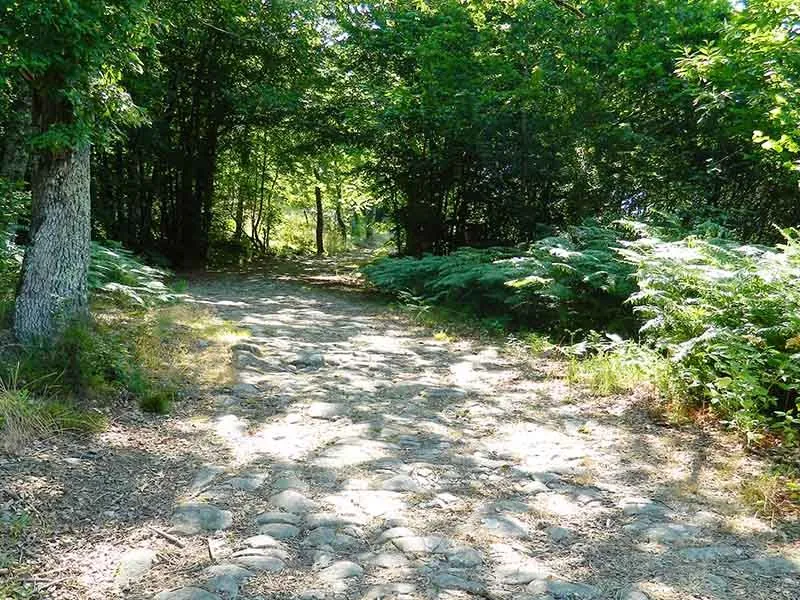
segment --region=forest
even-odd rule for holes
[[[10,2],[3,8],[0,107],[4,307],[19,340],[51,339],[87,308],[90,249],[119,243],[153,265],[184,270],[242,264],[278,254],[341,252],[356,243],[393,238],[393,254],[413,258],[380,260],[365,273],[383,291],[464,307],[502,327],[540,331],[562,341],[607,332],[643,342],[665,356],[679,357],[685,391],[743,421],[766,419],[794,436],[800,327],[796,225],[800,219],[800,183],[798,5],[788,0],[755,1],[741,7],[724,1],[656,2],[469,1],[349,3],[232,1],[208,2]]]
[[[5,451],[16,451],[58,429],[92,436],[107,429],[118,404],[158,415],[183,405],[190,387],[241,351],[242,327],[213,312],[216,300],[197,300],[207,278],[241,283],[297,278],[314,287],[299,271],[338,267],[388,313],[433,330],[437,343],[450,343],[462,333],[553,364],[560,380],[601,397],[628,398],[647,391],[671,427],[700,426],[731,433],[749,451],[779,461],[769,489],[748,487],[773,516],[800,506],[797,460],[800,430],[800,4],[793,0],[307,0],[0,0],[0,431]],[[326,364],[313,347],[290,365],[294,372]],[[209,339],[218,356],[200,359]]]

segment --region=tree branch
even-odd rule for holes
[[[565,0],[552,0],[555,4],[571,12],[577,16],[582,19],[586,17],[585,13],[578,7]]]

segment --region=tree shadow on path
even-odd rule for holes
[[[264,482],[245,499],[213,487],[206,498],[237,512],[236,526],[226,534],[232,547],[259,532],[258,511],[287,510],[298,512],[297,531],[279,543],[286,565],[279,573],[261,573],[246,582],[240,597],[297,598],[644,598],[659,599],[793,598],[799,581],[794,551],[778,531],[741,513],[741,508],[698,474],[707,460],[705,434],[658,427],[637,414],[582,397],[553,377],[532,377],[498,348],[468,341],[439,342],[424,329],[383,314],[379,305],[360,301],[355,291],[332,293],[305,285],[313,270],[296,280],[293,276],[210,279],[197,285],[194,296],[251,331],[235,352],[239,384],[218,394],[208,429],[226,444],[232,457],[227,474],[265,473]],[[288,496],[306,507],[283,505]]]

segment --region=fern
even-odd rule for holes
[[[169,275],[168,271],[143,264],[129,251],[117,244],[111,243],[104,245],[93,241],[88,284],[94,294],[103,297],[112,297],[141,305],[171,301],[176,297],[164,282]]]
[[[628,299],[644,323],[640,331],[678,365],[685,383],[697,398],[714,406],[733,423],[747,430],[753,430],[769,424],[783,428],[788,436],[794,436],[800,389],[800,291],[800,238],[796,230],[785,230],[785,244],[773,248],[739,244],[727,239],[704,239],[692,236],[676,241],[668,241],[652,236],[625,243],[621,255],[635,267],[639,290]]]
[[[632,329],[632,310],[623,302],[633,290],[632,267],[618,256],[615,249],[621,230],[588,224],[569,229],[561,235],[542,239],[526,248],[460,249],[447,256],[426,255],[422,259],[404,258],[386,258],[366,266],[364,272],[368,280],[379,290],[398,296],[405,292],[434,303],[457,306],[480,316],[502,316],[519,327],[553,330],[602,328],[625,331]]]

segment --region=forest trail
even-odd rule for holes
[[[187,457],[139,457],[138,471],[160,473],[156,490],[148,489],[155,518],[128,529],[126,541],[84,547],[83,562],[101,567],[100,554],[116,557],[103,576],[76,595],[55,585],[47,593],[56,598],[156,598],[160,600],[277,599],[582,599],[649,600],[797,599],[800,586],[798,551],[778,530],[744,512],[733,492],[722,485],[718,471],[737,451],[696,431],[667,428],[648,421],[635,399],[590,399],[570,389],[558,376],[563,364],[520,359],[498,347],[468,340],[442,341],[346,284],[348,279],[319,269],[329,263],[298,263],[286,273],[213,276],[190,284],[192,301],[207,305],[248,332],[234,347],[235,383],[210,395],[183,414],[175,414],[160,428],[186,434]],[[144,493],[135,483],[129,497]]]

